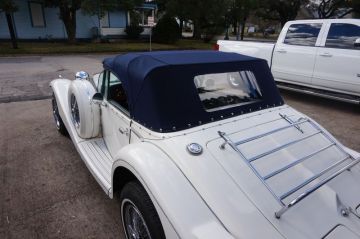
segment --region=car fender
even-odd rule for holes
[[[72,81],[67,79],[55,79],[50,82],[50,87],[51,87],[56,99],[58,106],[59,113],[65,124],[67,129],[69,129],[68,125],[67,124],[68,120],[63,120],[69,117],[70,117],[68,113],[65,112],[69,112],[68,99],[68,92]]]
[[[158,147],[150,142],[141,142],[126,146],[118,152],[117,156],[112,168],[112,176],[118,167],[123,167],[131,171],[144,187],[152,200],[157,210],[163,225],[169,223],[176,233],[181,238],[233,238],[211,211],[204,201],[181,171],[167,154]],[[112,191],[109,196],[112,197]]]

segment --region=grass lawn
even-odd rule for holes
[[[124,52],[145,51],[149,50],[149,42],[128,42],[124,40],[123,41],[110,43],[79,43],[74,45],[70,45],[65,43],[54,43],[32,42],[18,42],[19,49],[11,49],[11,42],[0,42],[0,56],[16,55],[35,54],[60,54],[83,53],[95,53]],[[203,41],[183,39],[174,44],[170,45],[166,44],[162,44],[152,43],[152,50],[174,50],[197,49],[212,49],[213,43],[204,43]]]

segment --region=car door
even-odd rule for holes
[[[328,33],[326,38],[322,44],[324,46],[319,48],[316,58],[313,80],[313,84],[316,86],[327,89],[351,94],[360,95],[360,47],[356,47],[355,44],[356,39],[360,39],[360,23],[356,24],[350,23],[332,23],[329,27]]]
[[[273,55],[272,72],[274,76],[275,80],[306,85],[311,85],[313,70],[315,62],[315,58],[317,49],[316,46],[322,25],[321,23],[298,23],[289,25],[288,30],[282,41],[280,41],[276,44]]]
[[[102,131],[105,142],[108,148],[111,155],[115,157],[117,152],[123,147],[129,144],[130,125],[129,108],[127,104],[127,100],[125,92],[122,86],[122,82],[120,80],[116,75],[109,71],[105,71],[104,79],[105,87],[105,92],[103,104],[101,106],[101,113]]]

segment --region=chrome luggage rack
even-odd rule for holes
[[[345,171],[350,169],[360,162],[360,158],[355,159],[350,155],[317,125],[309,119],[301,118],[296,121],[292,121],[288,116],[282,114],[278,114],[290,124],[249,138],[236,142],[232,141],[226,133],[222,132],[218,132],[225,142],[219,146],[221,149],[225,149],[225,146],[228,145],[237,152],[269,191],[282,207],[281,209],[275,212],[275,217],[279,219],[287,210],[295,205],[324,185]],[[281,195],[276,194],[275,192],[267,182],[267,180],[278,174],[283,172],[316,155],[321,152],[322,152],[332,147],[335,147],[342,152],[345,156],[335,163],[329,166],[320,172],[294,187],[289,189],[289,190]],[[329,141],[328,145],[308,154],[307,155],[295,160],[291,163],[264,176],[259,173],[252,163],[253,162],[267,155],[269,155],[290,146],[312,137],[321,133]],[[302,133],[304,133],[300,126],[305,123],[311,124],[317,131],[299,139],[293,140],[261,154],[248,158],[242,153],[238,146],[269,135],[294,127]],[[344,163],[344,162],[349,159],[353,160],[342,168],[323,179],[319,182],[307,189],[298,196],[290,201],[287,205],[283,200],[287,198],[307,185]]]

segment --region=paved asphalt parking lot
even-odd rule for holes
[[[51,112],[51,102],[48,98],[51,94],[48,84],[51,79],[56,78],[59,74],[72,79],[76,70],[85,70],[92,74],[100,71],[102,55],[78,55],[76,56],[38,56],[10,58],[0,58],[0,234],[0,238],[124,238],[120,224],[119,207],[116,201],[108,198],[91,175],[77,153],[70,139],[59,135],[55,128]],[[345,145],[360,152],[360,107],[356,106],[314,97],[282,91],[286,103],[315,119],[332,133]]]

